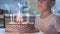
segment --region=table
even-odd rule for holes
[[[4,28],[0,28],[0,34],[46,34],[44,33],[40,31],[41,32],[31,33],[9,33],[5,32],[5,29]]]

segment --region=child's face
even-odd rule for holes
[[[50,0],[38,0],[38,8],[41,12],[45,12],[46,10],[51,9],[52,3],[52,1]]]

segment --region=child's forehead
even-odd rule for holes
[[[40,1],[53,1],[51,0],[37,0]]]
[[[54,0],[45,0],[48,1],[56,1]],[[44,0],[39,0],[42,1],[46,1]]]
[[[46,0],[49,1],[56,1],[54,0]],[[46,1],[44,0],[39,0],[42,1]]]

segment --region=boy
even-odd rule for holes
[[[56,15],[52,14],[51,9],[55,4],[55,0],[38,0],[38,5],[37,3],[38,7],[39,11],[40,9],[41,15],[41,16],[36,17],[35,22],[35,28],[36,28],[43,32],[47,34],[58,34],[60,31],[60,18]]]

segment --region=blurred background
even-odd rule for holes
[[[40,13],[37,7],[37,0],[0,0],[0,28],[1,28],[5,27],[5,23],[11,22],[10,21],[11,17],[10,19],[10,14],[13,14],[15,20],[14,21],[16,20],[16,16],[18,15],[19,11],[24,15],[22,16],[27,16],[28,13],[31,17],[29,18],[31,18],[30,21],[31,23],[33,21],[34,23],[35,17],[35,16],[39,16],[40,14]],[[55,14],[57,15],[60,16],[60,3],[59,5],[60,1],[60,0],[56,0],[56,5],[51,9],[54,15]],[[23,18],[25,19],[25,17]],[[25,21],[27,20],[23,20]]]

